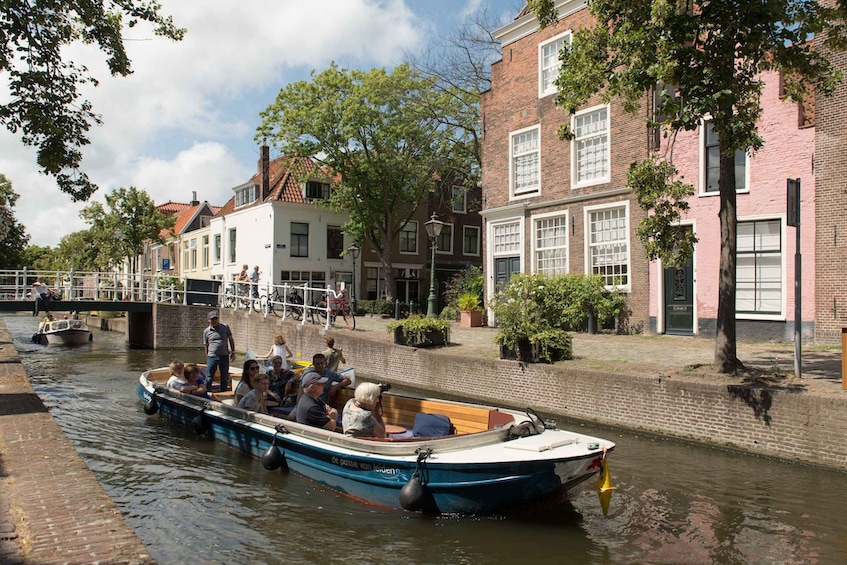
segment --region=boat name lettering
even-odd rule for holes
[[[396,468],[390,467],[380,464],[375,464],[373,467],[374,471],[385,474],[390,475],[397,475],[398,471]]]
[[[372,469],[372,464],[344,458],[335,457],[334,455],[331,460],[332,463],[343,468],[350,468],[363,470],[367,471]]]

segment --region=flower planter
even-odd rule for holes
[[[482,311],[477,310],[475,311],[460,311],[460,327],[482,327]]]
[[[406,334],[402,327],[394,329],[394,343],[400,345],[415,347],[423,347],[443,345],[449,343],[449,332],[443,332],[439,330],[430,330],[422,334],[422,338],[418,339],[418,334]]]
[[[562,349],[551,349],[550,352],[551,361],[543,360],[539,357],[539,349],[537,345],[526,340],[519,340],[517,349],[500,344],[500,358],[506,360],[517,360],[526,363],[550,363],[567,359],[566,350]]]

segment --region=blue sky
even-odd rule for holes
[[[255,172],[259,151],[253,139],[261,111],[273,101],[280,88],[291,81],[308,79],[311,70],[323,70],[333,61],[346,68],[390,67],[402,62],[404,52],[420,52],[484,4],[506,24],[523,6],[523,0],[240,0],[161,0],[164,13],[172,15],[177,25],[188,28],[186,39],[177,43],[154,37],[148,29],[135,28],[126,32],[128,50],[135,73],[127,78],[110,78],[101,53],[90,46],[75,45],[67,49],[67,56],[88,66],[101,84],[85,93],[105,123],[90,132],[91,145],[84,150],[84,169],[101,188],[92,199],[99,200],[113,188],[133,186],[146,190],[158,204],[170,200],[188,202],[195,190],[198,198],[220,206],[232,195],[231,189],[247,180]],[[34,149],[23,146],[17,137],[0,130],[0,173],[4,173],[20,196],[15,215],[26,227],[33,245],[56,245],[63,235],[88,227],[77,216],[86,203],[74,203],[56,188],[54,180],[38,173]],[[0,99],[6,94],[0,85]]]

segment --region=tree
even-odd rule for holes
[[[97,85],[97,80],[89,74],[87,67],[63,60],[62,49],[75,42],[96,43],[107,56],[107,64],[112,75],[128,76],[132,71],[123,43],[122,26],[135,27],[141,20],[154,24],[154,34],[180,40],[186,31],[174,26],[170,17],[161,16],[159,3],[136,0],[92,1],[79,0],[36,2],[29,0],[4,0],[0,17],[0,73],[8,73],[10,97],[0,105],[0,123],[13,133],[21,132],[21,139],[25,144],[37,147],[37,161],[41,171],[54,177],[60,189],[76,200],[86,200],[97,188],[80,169],[82,158],[81,148],[89,143],[87,132],[92,124],[99,124],[100,120],[87,100],[80,101],[79,88],[87,84]]]
[[[24,252],[30,237],[26,232],[25,227],[16,219],[13,208],[20,196],[12,188],[12,184],[4,175],[0,173],[0,269],[19,269],[25,266],[24,258]]]
[[[165,242],[159,233],[174,226],[175,218],[159,211],[147,193],[134,187],[115,189],[105,197],[107,209],[99,202],[92,203],[82,210],[80,216],[91,226],[87,234],[80,232],[64,239],[60,245],[65,244],[79,247],[94,255],[91,266],[114,268],[126,259],[131,273],[135,273],[135,260],[142,253],[145,240],[163,244]]]
[[[435,88],[435,79],[423,77],[408,65],[400,65],[391,72],[381,69],[366,71],[341,69],[334,64],[320,74],[313,73],[311,82],[302,81],[290,84],[281,90],[275,102],[261,113],[262,121],[257,138],[266,138],[277,144],[283,153],[313,158],[336,182],[327,204],[334,210],[349,213],[350,219],[342,229],[358,241],[371,243],[379,256],[389,297],[393,295],[395,283],[392,254],[395,240],[427,193],[437,190],[439,179],[456,170],[470,170],[467,151],[462,147],[467,132],[444,119],[461,112],[456,98]]]
[[[556,103],[571,113],[599,92],[605,101],[618,96],[627,110],[633,113],[643,106],[646,93],[656,90],[661,116],[650,116],[648,125],[661,125],[666,135],[697,128],[708,117],[720,141],[719,178],[721,245],[715,364],[720,372],[732,372],[743,366],[737,358],[735,313],[736,243],[736,204],[734,158],[736,150],[755,152],[764,143],[757,132],[757,121],[761,113],[762,72],[778,69],[784,78],[787,95],[800,102],[812,87],[818,95],[830,95],[841,78],[821,49],[810,41],[825,32],[827,48],[844,49],[847,0],[761,0],[752,3],[746,0],[650,0],[594,0],[588,3],[590,12],[599,25],[576,31],[571,45],[562,51]],[[529,0],[528,4],[544,26],[556,22],[557,14],[553,0]],[[559,132],[564,138],[572,135],[565,125]]]

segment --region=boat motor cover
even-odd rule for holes
[[[437,437],[450,435],[456,432],[448,416],[441,414],[418,413],[415,418],[412,432],[414,437]]]

